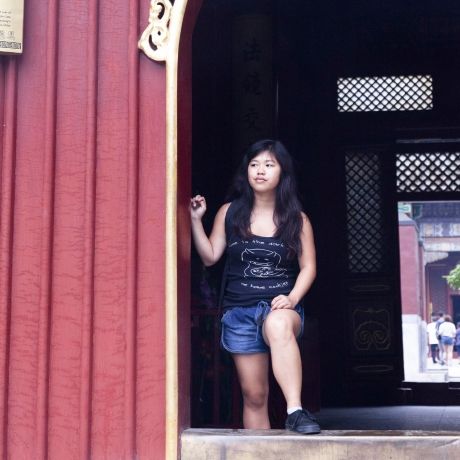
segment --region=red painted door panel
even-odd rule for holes
[[[0,57],[1,246],[0,261],[0,372],[2,423],[1,455],[16,459],[47,458],[65,459],[82,458],[162,458],[164,450],[164,315],[165,81],[165,66],[148,61],[137,49],[137,40],[148,16],[148,3],[136,0],[28,1],[26,6],[24,55],[17,57]]]

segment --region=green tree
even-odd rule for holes
[[[460,289],[460,264],[457,265],[457,266],[453,268],[447,276],[443,276],[445,277],[449,286],[455,289]]]

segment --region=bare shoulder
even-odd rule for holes
[[[225,203],[218,210],[214,220],[214,228],[215,230],[220,229],[219,234],[222,230],[224,232],[225,223],[225,219],[227,211],[231,203]]]
[[[231,202],[226,202],[228,203],[224,203],[221,207],[220,210],[222,210],[226,213],[231,204]]]
[[[306,213],[302,211],[301,214],[302,218],[302,222],[304,226],[311,226],[311,223],[309,218],[306,214]]]
[[[308,222],[310,221],[308,217],[305,212],[301,211],[301,214],[303,222]]]
[[[302,220],[302,229],[301,231],[303,235],[313,237],[313,230],[311,222],[308,216],[303,212],[301,212]]]
[[[216,219],[218,218],[226,220],[225,219],[225,218],[227,211],[231,204],[230,202],[222,205],[219,209],[216,215]]]

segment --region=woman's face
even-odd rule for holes
[[[263,151],[253,158],[248,165],[248,181],[254,192],[267,192],[275,190],[279,183],[281,172],[281,167],[274,155],[267,151]]]

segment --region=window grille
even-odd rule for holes
[[[460,191],[460,152],[431,152],[429,153],[403,153],[397,154],[396,164],[397,184],[397,192],[456,192]]]
[[[347,154],[346,159],[347,234],[348,238],[348,267],[351,273],[374,273],[382,271],[384,263],[384,242],[381,177],[381,168],[379,156],[375,154],[368,155],[360,154]]]
[[[431,75],[417,75],[413,76],[364,77],[360,78],[341,78],[337,80],[338,102],[338,112],[344,112],[394,111],[410,111],[431,110],[433,107],[433,83]]]

